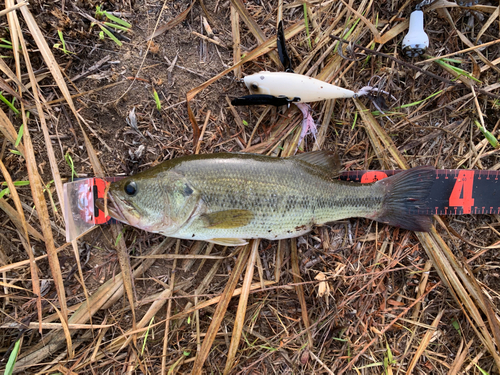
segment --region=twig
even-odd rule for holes
[[[309,353],[312,357],[314,359],[331,375],[334,375],[334,372],[329,369],[327,365],[322,362],[321,359],[314,354],[313,351],[309,351]]]
[[[215,44],[222,47],[227,49],[228,47],[220,41],[214,39],[201,34],[194,31],[191,32],[191,34],[196,36],[202,39]]]
[[[499,39],[492,41],[478,45],[454,52],[444,55],[430,58],[416,63],[416,64],[420,65],[440,59],[445,58],[451,57],[456,55],[461,54],[468,52],[486,47],[495,44],[500,43],[500,39]]]
[[[84,72],[79,74],[72,78],[71,79],[72,83],[84,77],[89,75],[93,72],[98,69],[109,60],[110,60],[111,56],[112,55],[107,55],[89,68]]]
[[[1,11],[0,12],[0,16],[2,16],[23,6],[29,5],[28,4],[28,2],[21,2],[13,6],[8,8]]]
[[[208,110],[207,112],[205,121],[201,132],[200,137],[196,146],[196,149],[195,154],[199,154],[199,152],[201,144],[204,134],[206,130],[207,125],[209,121],[211,113],[211,110]]]
[[[177,64],[170,62],[170,61],[165,55],[165,59],[170,66],[172,66],[173,63],[175,67],[186,71],[196,75],[205,79],[209,79],[211,77],[206,76],[201,73],[195,71],[184,67]]]

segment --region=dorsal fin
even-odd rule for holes
[[[299,154],[289,158],[294,158],[322,168],[330,174],[337,175],[340,171],[340,159],[337,153],[333,151],[323,150],[325,151],[317,151]]]

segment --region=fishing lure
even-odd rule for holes
[[[287,53],[282,21],[278,24],[277,40],[278,52],[281,62],[285,69],[285,72],[276,72],[264,71],[244,77],[243,81],[252,95],[245,96],[233,99],[231,103],[236,106],[247,105],[271,105],[276,106],[289,105],[293,103],[299,108],[303,115],[302,130],[299,139],[298,145],[300,145],[307,134],[312,134],[315,139],[317,132],[317,127],[310,113],[311,109],[307,103],[330,99],[349,98],[354,98],[376,92],[385,92],[369,86],[364,87],[357,92],[336,86],[320,80],[293,72],[291,65],[291,61]]]
[[[254,95],[249,95],[233,99],[231,104],[236,106],[249,105],[272,105],[277,107],[279,106],[288,105],[291,103],[300,101],[300,97],[294,97],[292,100],[284,96],[277,96],[266,94],[252,94]]]
[[[433,2],[435,0],[425,0],[416,6],[414,11],[410,15],[409,30],[403,39],[402,46],[403,51],[407,57],[417,57],[424,54],[429,45],[429,38],[424,29],[424,14],[421,8]]]
[[[423,55],[429,46],[429,38],[424,29],[424,14],[421,9],[425,6],[431,5],[437,0],[424,0],[415,6],[415,10],[410,15],[409,30],[403,39],[402,46],[403,51],[407,57],[417,57]],[[479,0],[456,0],[458,6],[468,8],[478,4]]]
[[[306,103],[319,101],[328,99],[347,98],[357,97],[357,93],[351,90],[345,89],[314,78],[299,74],[290,72],[275,72],[263,71],[244,77],[243,81],[252,95],[269,95],[280,98],[285,97],[291,102]]]

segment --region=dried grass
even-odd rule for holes
[[[233,78],[265,69],[280,70],[275,37],[277,21],[283,19],[290,54],[296,71],[355,90],[367,84],[378,85],[397,98],[385,97],[391,108],[380,114],[367,99],[329,100],[311,105],[320,128],[316,140],[307,137],[303,150],[338,149],[348,170],[407,168],[427,164],[442,168],[470,167],[499,170],[498,152],[474,125],[474,120],[498,138],[498,80],[500,56],[497,21],[500,7],[479,4],[471,8],[486,18],[468,31],[461,26],[466,11],[450,1],[438,0],[425,12],[433,46],[427,61],[400,61],[399,43],[408,26],[410,2],[345,1],[274,3],[206,1],[175,9],[168,5],[134,10],[122,2],[144,34],[135,31],[121,49],[110,43],[103,49],[90,28],[78,35],[75,24],[63,31],[66,39],[126,58],[140,48],[146,49],[130,79],[121,73],[108,76],[119,81],[97,87],[82,78],[68,88],[69,77],[85,77],[86,64],[61,54],[50,47],[51,27],[45,20],[63,23],[64,16],[91,13],[93,7],[68,11],[68,2],[48,5],[52,15],[33,14],[38,10],[21,1],[6,0],[6,10],[0,16],[8,25],[12,59],[0,59],[1,89],[15,97],[22,114],[18,118],[0,108],[0,169],[11,194],[0,199],[0,284],[3,294],[2,349],[6,353],[22,336],[21,352],[16,365],[16,372],[81,374],[107,372],[176,374],[181,373],[350,373],[378,374],[415,373],[498,373],[500,362],[498,216],[436,218],[431,233],[413,233],[359,219],[347,220],[318,228],[304,238],[271,242],[254,240],[247,246],[234,249],[206,243],[169,239],[118,225],[100,227],[72,244],[73,253],[60,235],[63,182],[68,174],[62,151],[73,153],[78,173],[101,176],[144,169],[174,155],[238,150],[284,156],[296,153],[300,132],[300,112],[293,106],[287,109],[231,107],[229,99],[245,92]],[[101,106],[119,113],[131,95],[141,121],[131,137],[125,126],[106,129],[104,120],[89,116]],[[189,38],[190,47],[172,59],[164,73],[158,58],[174,37]],[[78,133],[71,127],[76,144],[59,136],[62,119],[79,122]],[[153,84],[162,95],[160,112],[139,91]],[[458,56],[471,76],[464,76],[437,58]],[[13,182],[29,176],[30,189],[17,188]],[[147,145],[144,155],[134,158],[135,145]],[[209,28],[217,31],[193,37],[190,31]],[[20,125],[25,123],[23,139],[15,146]],[[181,86],[174,81],[184,76],[196,77]],[[369,49],[355,51],[341,39]],[[100,73],[120,71],[108,65]],[[45,157],[51,170],[43,170]],[[36,120],[25,116],[29,109]],[[162,91],[163,80],[170,86]]]

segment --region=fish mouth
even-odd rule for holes
[[[111,217],[117,220],[126,224],[129,224],[129,221],[125,217],[122,210],[120,209],[120,205],[115,201],[120,199],[114,197],[108,192],[107,198],[108,202],[106,208],[105,200],[104,198],[100,198],[96,200],[95,205],[101,210]],[[126,203],[120,200],[121,203],[126,205]],[[107,207],[107,212],[105,211]]]

